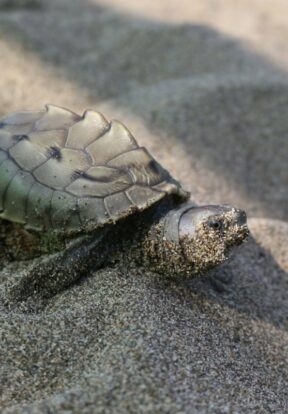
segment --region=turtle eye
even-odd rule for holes
[[[219,220],[217,220],[213,219],[215,220],[210,220],[208,223],[209,228],[213,229],[214,230],[220,230],[222,227],[222,222]]]

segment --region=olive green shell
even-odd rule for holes
[[[108,122],[99,112],[88,110],[81,116],[63,108],[48,104],[42,112],[16,112],[0,120],[0,218],[23,224],[27,228],[39,231],[52,230],[67,233],[92,230],[109,222],[114,222],[138,210],[142,210],[157,202],[168,194],[174,194],[186,199],[188,195],[175,180],[156,162],[145,148],[139,147],[135,139],[124,125],[117,121]]]

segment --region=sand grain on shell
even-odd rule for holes
[[[236,9],[229,0],[203,1],[193,7],[189,1],[171,2],[164,0],[149,3],[149,12],[129,0],[89,1],[51,0],[35,11],[16,7],[0,11],[1,40],[0,114],[21,109],[37,109],[49,101],[81,112],[87,107],[105,110],[106,117],[123,119],[142,143],[150,148],[157,159],[185,184],[200,203],[226,202],[247,209],[253,238],[234,255],[229,263],[214,272],[224,280],[234,279],[222,295],[213,289],[209,278],[177,282],[132,268],[129,273],[115,269],[103,269],[45,303],[32,303],[29,309],[8,310],[1,307],[1,338],[0,347],[2,391],[0,403],[2,413],[46,413],[57,412],[86,413],[192,413],[279,413],[287,411],[288,348],[287,319],[288,264],[287,195],[288,68],[287,27],[283,22],[288,6],[283,0],[262,2],[258,0],[244,1]],[[7,275],[4,270],[0,275],[0,289]]]

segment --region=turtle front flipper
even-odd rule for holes
[[[103,247],[101,242],[106,232],[98,237],[83,237],[75,241],[64,251],[59,252],[36,259],[16,276],[13,281],[13,285],[7,286],[5,295],[8,303],[22,302],[31,297],[35,297],[48,298],[60,292],[77,281],[82,276],[93,270],[99,269],[106,259],[107,253]]]

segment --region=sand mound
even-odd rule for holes
[[[288,242],[288,226],[280,221],[254,219],[250,223],[254,239],[242,247],[230,262],[217,271],[224,279],[233,278],[225,293],[216,293],[208,276],[203,280],[179,283],[172,283],[154,275],[135,272],[124,275],[112,269],[101,271],[51,300],[47,307],[36,314],[2,313],[4,332],[2,343],[6,353],[3,368],[4,387],[3,401],[23,402],[27,400],[42,400],[33,404],[16,406],[3,412],[12,413],[33,412],[103,412],[107,409],[111,412],[210,412],[225,409],[229,412],[283,411],[287,397],[285,382],[287,375],[287,274],[288,266],[285,246]]]

